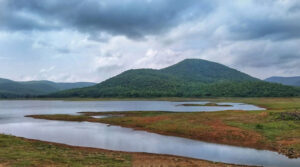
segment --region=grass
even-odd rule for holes
[[[89,166],[122,167],[131,166],[131,154],[105,151],[96,151],[80,149],[73,148],[55,144],[51,144],[38,141],[32,141],[19,138],[11,136],[5,135],[0,134],[0,165],[11,166],[76,166]]]
[[[224,107],[231,107],[232,105],[223,104],[211,103],[199,104],[195,104],[187,103],[185,104],[179,104],[182,106],[217,106],[221,107],[219,106]]]
[[[89,121],[87,120],[89,117],[85,115],[75,115],[59,114],[55,114],[51,115],[29,115],[25,117],[31,117],[43,119],[53,120],[70,121],[76,121],[78,122]]]
[[[214,102],[239,102],[257,105],[261,107],[265,107],[268,110],[260,111],[228,111],[188,113],[160,112],[156,111],[140,112],[136,111],[132,112],[84,113],[80,116],[60,115],[47,115],[33,116],[36,118],[75,121],[83,121],[98,122],[144,130],[164,134],[185,137],[210,142],[226,144],[278,151],[291,157],[300,157],[300,122],[297,116],[300,106],[300,98],[240,98],[224,99],[220,98],[218,99],[205,99]],[[95,118],[89,117],[95,115],[102,115],[105,114],[111,115],[115,114],[124,116],[101,118]]]
[[[78,167],[82,166],[113,167],[127,167],[134,166],[132,167],[153,166],[167,166],[196,167],[204,166],[223,167],[236,167],[240,165],[235,165],[192,159],[181,157],[155,154],[137,153],[132,153],[113,151],[81,147],[68,146],[66,145],[27,139],[15,137],[13,136],[0,134],[0,167],[8,166],[25,167],[60,166],[64,167],[71,166]]]

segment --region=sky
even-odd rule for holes
[[[6,78],[19,81],[38,80],[50,80],[60,82],[72,82],[83,81],[100,82],[129,69],[146,68],[160,69],[178,62],[187,58],[197,58],[217,62],[236,69],[261,79],[273,76],[295,76],[300,75],[300,0],[294,0],[176,0],[64,0],[0,0],[0,78]]]

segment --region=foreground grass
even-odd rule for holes
[[[131,166],[131,157],[129,154],[100,151],[91,151],[82,149],[78,149],[70,147],[66,147],[59,145],[52,144],[36,141],[31,141],[10,136],[4,135],[0,135],[0,162],[2,165],[13,166],[101,166],[122,167]]]
[[[118,152],[99,149],[80,147],[76,147],[52,143],[26,139],[0,134],[0,166],[35,166],[39,167],[44,166],[86,166],[109,167],[127,167],[132,166],[136,167],[149,166],[172,166],[195,167],[199,166],[226,167],[237,166],[239,165],[234,165],[210,162],[201,160],[191,159],[181,157],[161,155],[140,153],[134,153]]]
[[[64,115],[46,115],[32,116],[37,118],[57,120],[98,122],[145,130],[157,133],[191,138],[204,141],[241,146],[278,151],[290,157],[300,157],[300,121],[298,120],[300,105],[300,98],[250,98],[242,99],[234,98],[232,99],[207,99],[213,102],[240,102],[257,105],[268,109],[264,111],[230,111],[210,112],[188,113],[178,113],[150,111],[148,112],[127,112],[95,113],[84,113],[78,116]],[[90,116],[105,114],[112,115],[123,115],[123,117],[94,118]]]

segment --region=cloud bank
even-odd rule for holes
[[[99,82],[128,69],[135,68],[160,68],[170,65],[186,58],[200,58],[218,62],[238,69],[256,77],[263,78],[275,75],[289,76],[300,75],[300,2],[296,0],[247,0],[243,1],[233,0],[224,1],[220,0],[187,0],[183,1],[163,0],[70,0],[66,1],[56,0],[0,0],[0,64],[1,68],[0,77],[4,77],[18,80],[47,79],[58,81],[92,81]]]

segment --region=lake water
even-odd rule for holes
[[[36,114],[79,114],[76,112],[89,111],[149,111],[177,111],[184,112],[234,110],[264,110],[261,108],[251,105],[236,103],[221,103],[224,104],[231,104],[233,107],[195,107],[177,106],[186,102],[148,101],[90,101],[86,102],[54,101],[0,101],[0,133],[10,134],[17,136],[78,146],[83,146],[108,149],[113,150],[167,154],[196,158],[214,161],[239,164],[273,166],[281,166],[300,167],[300,159],[290,159],[275,152],[223,145],[204,142],[177,137],[167,136],[115,126],[109,126],[99,123],[54,121],[34,119],[24,117],[25,115]],[[206,102],[197,102],[198,104],[203,104]],[[196,102],[189,102],[195,104]]]

